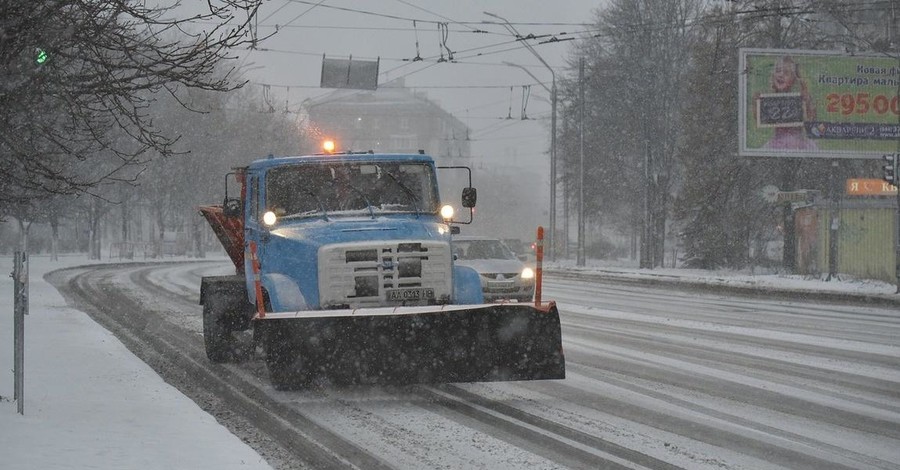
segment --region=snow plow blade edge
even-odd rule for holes
[[[509,303],[472,306],[452,306],[447,310],[422,307],[395,309],[397,313],[390,313],[382,309],[343,310],[343,314],[320,310],[316,316],[303,316],[304,312],[266,314],[264,321],[267,334],[267,362],[276,388],[297,388],[319,376],[325,376],[335,383],[370,383],[395,384],[565,379],[565,362],[562,348],[559,315],[554,302],[539,307],[529,304]]]

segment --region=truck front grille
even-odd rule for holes
[[[449,303],[452,287],[452,269],[449,245],[443,242],[429,241],[394,241],[380,243],[364,242],[328,245],[320,248],[318,253],[320,305],[324,308],[350,308],[407,305],[425,305]]]

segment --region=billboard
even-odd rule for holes
[[[900,60],[884,55],[853,55],[835,52],[769,49],[740,49],[739,86],[739,154],[743,156],[776,157],[879,158],[884,154],[897,153],[900,143]]]
[[[846,196],[890,196],[897,195],[898,187],[880,179],[858,178],[846,179]]]

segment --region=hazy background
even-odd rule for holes
[[[495,170],[514,177],[517,188],[503,181],[505,189],[522,193],[522,207],[508,209],[520,211],[521,227],[497,236],[532,238],[534,226],[549,224],[549,157],[551,104],[549,93],[523,69],[503,64],[508,61],[526,68],[550,89],[552,78],[550,71],[500,24],[500,20],[485,14],[485,10],[506,18],[523,35],[553,35],[560,40],[579,36],[588,30],[600,1],[572,1],[552,2],[541,0],[472,1],[373,0],[367,1],[331,0],[302,2],[290,0],[274,0],[264,5],[258,17],[257,30],[260,39],[256,50],[240,51],[240,64],[251,87],[266,87],[271,107],[300,113],[303,100],[333,92],[319,87],[323,53],[329,58],[380,59],[379,84],[403,78],[406,87],[421,91],[469,127],[476,186],[484,196],[492,181],[484,176]],[[578,41],[564,41],[540,44],[553,36],[531,41],[536,50],[561,80],[566,70],[566,55]],[[485,225],[486,210],[497,211],[485,197],[481,197],[478,223]],[[446,36],[435,22],[447,22]],[[455,61],[439,62],[449,58],[448,47]],[[526,96],[523,120],[523,92]]]

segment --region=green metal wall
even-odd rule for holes
[[[895,256],[894,243],[896,231],[896,209],[891,207],[865,208],[859,206],[837,210],[839,220],[837,254],[837,273],[850,275],[860,278],[880,280],[891,283],[895,282]],[[830,211],[824,207],[818,207],[817,212],[819,217],[818,228],[818,264],[821,271],[827,274],[829,263],[830,223]]]

